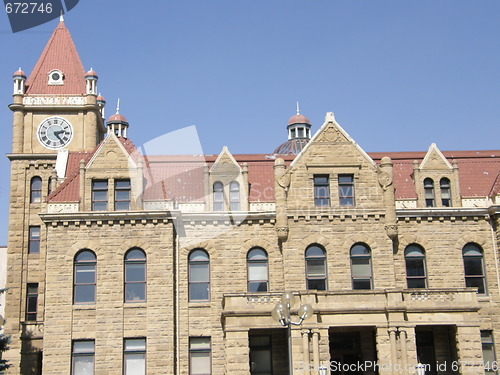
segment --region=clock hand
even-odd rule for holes
[[[63,130],[59,131],[55,131],[54,134],[61,142],[63,142],[62,137],[61,139],[60,134],[64,134],[66,132]]]

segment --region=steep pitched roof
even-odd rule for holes
[[[85,94],[86,90],[85,73],[83,66],[70,34],[63,21],[61,21],[54,31],[28,79],[26,83],[27,88],[26,94],[39,94],[43,95],[47,94],[58,95],[74,95]],[[64,75],[64,85],[48,85],[48,73],[55,69],[60,70]]]

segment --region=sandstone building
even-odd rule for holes
[[[499,242],[500,186],[500,150],[441,152],[434,143],[426,152],[365,153],[328,112],[322,126],[313,134],[308,118],[298,113],[288,121],[288,140],[270,154],[237,155],[224,148],[219,155],[191,156],[141,154],[129,138],[134,129],[119,112],[104,120],[104,100],[97,92],[97,73],[84,69],[66,26],[61,20],[28,78],[20,69],[14,74],[13,127],[9,224],[6,330],[14,339],[6,357],[12,362],[12,374],[203,374],[258,375],[291,373],[288,358],[291,351],[293,374],[415,374],[419,362],[426,374],[494,374],[500,336]],[[314,309],[311,317],[287,329],[271,318],[271,312],[285,290],[295,295],[291,316],[297,322],[299,305],[308,304]]]

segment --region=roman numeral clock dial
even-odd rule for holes
[[[40,124],[37,131],[37,136],[38,140],[45,148],[53,150],[62,149],[71,142],[73,135],[73,129],[69,121],[61,117],[55,116],[46,119],[42,122]]]

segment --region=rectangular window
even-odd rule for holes
[[[316,207],[326,207],[330,206],[330,196],[329,175],[315,175],[313,179],[314,183],[314,201]]]
[[[339,195],[339,200],[340,206],[351,207],[355,207],[354,192],[354,175],[338,175]]]
[[[488,330],[482,330],[481,333],[481,341],[482,345],[483,359],[485,374],[497,374],[497,366],[494,345],[493,336],[492,331]]]
[[[92,211],[103,211],[107,210],[108,202],[108,180],[93,180],[92,183]]]
[[[191,337],[190,340],[189,347],[190,375],[211,375],[211,346],[210,337]]]
[[[30,226],[29,229],[29,234],[28,253],[31,253],[29,254],[39,253],[40,249],[40,226]]]
[[[72,375],[94,375],[95,346],[95,340],[79,340],[77,341],[73,341],[72,356]]]
[[[38,294],[38,283],[28,283],[27,286],[26,310],[26,321],[37,321]]]
[[[135,338],[133,339],[124,339],[124,375],[146,375],[146,338]]]
[[[115,180],[115,210],[130,210],[131,194],[131,187],[130,180]]]

